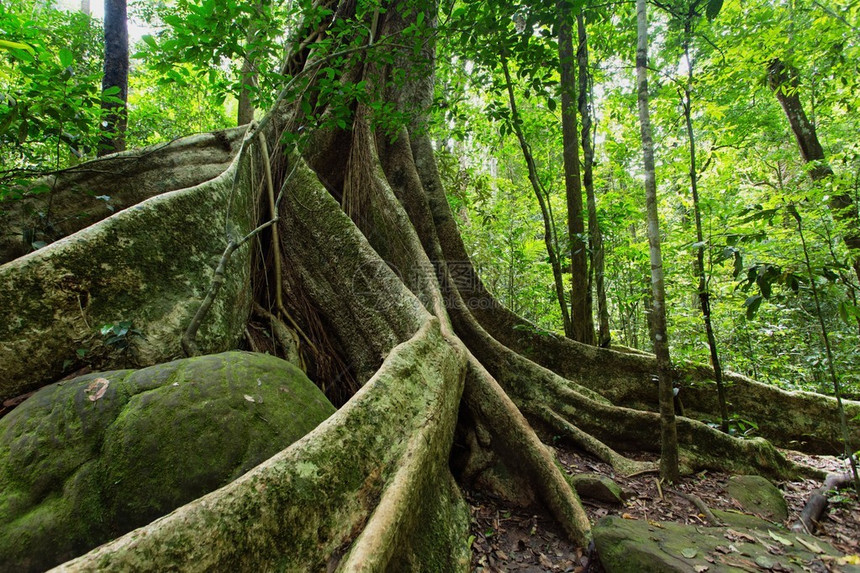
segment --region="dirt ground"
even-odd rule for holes
[[[603,571],[598,558],[590,548],[577,547],[566,539],[563,532],[540,507],[521,508],[472,492],[466,492],[472,514],[471,531],[473,571],[481,573],[514,571],[528,573],[558,572],[599,573]],[[592,523],[607,515],[655,521],[670,521],[687,524],[707,525],[703,515],[680,492],[697,495],[712,509],[739,510],[739,505],[724,492],[730,474],[705,472],[682,478],[681,482],[672,486],[658,486],[657,474],[645,474],[629,478],[618,477],[608,465],[569,449],[557,449],[558,457],[568,473],[598,473],[614,479],[629,496],[622,506],[584,499],[583,503]],[[845,489],[832,496],[827,510],[813,533],[848,555],[860,555],[860,503],[852,489]],[[783,492],[789,508],[789,523],[795,522],[811,493],[822,484],[812,480],[777,483]],[[808,456],[786,451],[791,459],[835,473],[848,471],[844,461],[828,456]]]

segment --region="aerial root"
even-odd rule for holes
[[[300,345],[299,335],[282,321],[279,317],[265,309],[258,303],[254,300],[253,307],[254,312],[260,317],[269,321],[271,332],[276,343],[283,350],[286,360],[294,363],[304,371],[307,371],[307,366],[301,352]]]

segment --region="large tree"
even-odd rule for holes
[[[654,357],[588,346],[542,332],[505,309],[487,292],[471,265],[441,186],[425,115],[432,104],[436,5],[427,0],[374,3],[328,0],[307,7],[305,23],[293,33],[283,71],[292,78],[265,119],[244,128],[187,139],[137,153],[120,154],[57,176],[58,188],[111,189],[144,202],[32,254],[0,266],[0,307],[16,309],[14,319],[0,324],[1,395],[12,396],[58,378],[96,325],[124,317],[144,334],[133,357],[140,363],[158,363],[189,352],[214,352],[240,345],[249,321],[265,319],[287,333],[268,349],[282,356],[296,340],[310,373],[341,409],[309,435],[226,487],[68,563],[67,570],[214,569],[368,570],[399,569],[465,570],[468,566],[468,512],[458,484],[489,488],[503,495],[541,501],[575,542],[587,544],[591,529],[579,501],[539,436],[559,436],[630,474],[651,467],[623,456],[618,450],[660,451]],[[835,402],[822,396],[785,392],[733,375],[737,411],[779,445],[801,438],[809,450],[828,451],[838,440]],[[712,468],[784,477],[811,472],[788,461],[764,439],[738,440],[690,418],[677,418],[682,463],[688,470]],[[683,388],[687,412],[713,416],[716,408],[707,367],[678,366],[673,372]],[[119,368],[129,355],[106,354],[102,365]],[[247,335],[251,349],[265,342]]]

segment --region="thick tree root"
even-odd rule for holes
[[[554,431],[571,443],[588,453],[609,464],[616,472],[625,477],[629,477],[649,472],[655,472],[659,469],[656,463],[632,460],[620,454],[593,436],[581,430],[546,405],[539,405],[533,415],[538,418],[548,421]]]
[[[242,127],[195,135],[137,150],[121,152],[84,163],[34,181],[32,188],[47,187],[51,192],[26,195],[19,200],[4,201],[0,217],[0,227],[5,231],[0,237],[0,265],[32,251],[32,243],[37,241],[50,242],[69,235],[156,195],[175,190],[188,189],[217,177],[231,165],[246,129]]]
[[[577,386],[518,354],[496,341],[480,327],[471,315],[458,304],[449,311],[459,332],[469,347],[536,426],[554,428],[559,427],[560,419],[612,449],[660,452],[658,413],[614,406],[602,397],[596,399],[591,391],[577,391]],[[679,442],[686,471],[709,469],[760,474],[781,479],[802,475],[819,476],[819,472],[790,462],[766,441],[761,439],[747,440],[736,439],[699,422],[679,417],[677,424]],[[576,441],[583,442],[580,434]]]
[[[250,156],[235,158],[231,150],[244,130],[238,130],[222,141],[226,149],[217,148],[217,135],[194,136],[169,145],[113,155],[81,166],[66,174],[71,189],[57,192],[73,203],[80,195],[76,190],[85,189],[90,193],[114,195],[114,189],[132,192],[138,183],[150,198],[50,245],[0,266],[0,308],[9,310],[0,324],[0,398],[10,397],[48,384],[85,365],[106,370],[127,367],[132,353],[139,367],[167,361],[181,355],[180,338],[211,281],[213,269],[229,240],[223,222],[229,220],[230,231],[237,239],[256,227],[257,186],[252,173]],[[196,344],[204,354],[233,349],[243,334],[250,311],[250,252],[245,248],[234,255],[225,270],[226,279],[211,314],[198,333]],[[143,335],[130,340],[134,353],[112,352],[102,344],[99,327],[127,320]],[[200,177],[213,171],[199,168],[214,152],[218,175],[201,183]],[[157,194],[174,188],[176,182],[199,183],[193,187]],[[243,189],[240,194],[233,187],[234,180]],[[173,165],[165,172],[157,166]]]
[[[494,438],[493,447],[506,463],[521,471],[529,484],[535,489],[537,494],[571,539],[585,548],[590,540],[590,524],[578,497],[559,469],[552,453],[538,438],[516,406],[480,362],[470,355],[464,397],[466,404],[475,417],[486,425]]]
[[[501,332],[500,342],[533,361],[568,379],[598,392],[614,404],[639,409],[656,410],[656,385],[650,380],[656,369],[653,355],[625,353],[583,345],[536,329],[526,323],[513,328],[513,319],[507,316],[508,311],[497,309],[493,311],[478,311],[475,316],[486,318],[480,325],[493,324],[487,331],[493,336]],[[724,377],[732,414],[758,424],[758,434],[779,446],[812,453],[837,454],[842,451],[838,412],[835,399],[814,393],[784,390],[758,382],[736,373],[726,372]],[[719,420],[719,410],[712,369],[704,365],[682,364],[674,369],[687,416],[710,421]],[[860,415],[860,402],[844,400],[848,419]],[[851,428],[853,440],[860,442],[860,424],[854,423]],[[473,302],[471,306],[487,307]]]
[[[284,289],[259,300],[299,298],[307,303],[362,387],[345,406],[306,437],[226,487],[63,566],[67,570],[131,570],[179,568],[187,570],[465,570],[468,566],[468,511],[447,467],[458,413],[463,426],[474,421],[473,434],[533,490],[573,540],[585,545],[590,527],[576,495],[532,427],[561,434],[630,474],[640,468],[617,452],[659,449],[657,414],[612,404],[652,408],[656,393],[649,385],[654,368],[652,358],[585,347],[540,333],[495,303],[476,277],[459,291],[448,270],[473,272],[448,208],[426,134],[414,129],[394,143],[372,132],[367,110],[360,107],[351,130],[316,131],[306,158],[276,153],[270,188],[285,191],[278,209],[278,250],[282,253]],[[684,417],[678,421],[681,445],[690,468],[716,468],[786,477],[800,473],[763,440],[739,441]],[[218,178],[230,208],[224,218],[253,229],[258,177]],[[407,112],[431,104],[433,78],[411,66],[410,80],[385,94],[396,108]],[[309,87],[310,100],[278,101],[277,112],[260,121],[269,142],[304,114],[298,111],[305,101],[324,116],[331,112]],[[380,68],[356,54],[341,79],[364,80],[369,87],[389,85],[389,68]],[[396,34],[412,23],[394,7],[383,15],[381,35]],[[231,169],[251,172],[263,140],[253,137]],[[327,58],[306,40],[288,60],[298,66]],[[207,321],[237,314],[220,294]],[[81,232],[94,240],[96,258],[107,252],[105,225],[100,232]],[[354,16],[354,3],[332,1],[337,19]],[[225,273],[243,284],[249,263]],[[235,295],[244,302],[238,314],[248,318],[250,290]],[[211,278],[210,248],[199,264]],[[224,230],[204,235],[220,248]],[[195,301],[206,284],[189,294],[182,301]],[[325,22],[312,25],[320,37],[325,36]],[[185,322],[188,313],[178,313],[173,321]],[[77,294],[65,302],[79,308]],[[354,220],[339,208],[342,199]],[[7,344],[0,335],[0,359]],[[432,42],[424,46],[432,62]],[[307,317],[295,317],[307,328]],[[61,348],[74,348],[70,339]]]

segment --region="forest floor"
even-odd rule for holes
[[[473,492],[467,492],[466,496],[471,508],[472,570],[477,573],[490,573],[512,571],[527,573],[559,572],[602,573],[603,569],[598,560],[585,548],[577,547],[567,540],[563,532],[543,510],[538,508],[522,508]],[[592,523],[607,515],[658,522],[667,521],[693,525],[708,525],[703,516],[688,500],[675,492],[698,495],[711,509],[740,510],[739,504],[729,497],[725,489],[730,473],[704,472],[682,478],[681,482],[673,486],[658,486],[657,474],[645,474],[628,478],[615,475],[610,466],[574,450],[557,448],[558,457],[568,473],[597,473],[611,478],[629,495],[622,506],[584,499],[583,503]],[[814,534],[847,555],[860,555],[860,501],[851,489],[842,489],[831,501]],[[789,511],[789,524],[795,521],[812,492],[823,484],[813,480],[801,480],[777,484],[783,492]],[[834,473],[845,472],[847,468],[843,461],[831,456],[808,456],[791,452],[785,452],[791,459]],[[656,461],[656,457],[629,456]]]

